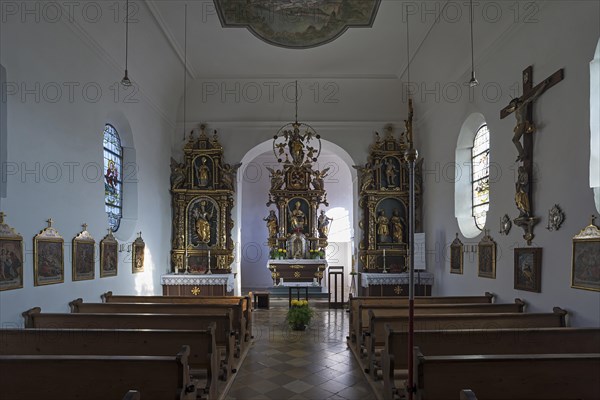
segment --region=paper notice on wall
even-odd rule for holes
[[[425,239],[425,233],[415,233],[414,236],[414,270],[426,270],[426,262]]]

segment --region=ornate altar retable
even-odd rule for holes
[[[269,214],[265,219],[268,231],[267,241],[272,259],[268,261],[267,267],[271,272],[274,285],[293,282],[302,283],[320,282],[327,267],[325,256],[330,223],[334,220],[325,214],[325,210],[319,210],[320,205],[329,206],[323,181],[329,169],[319,170],[313,165],[317,160],[321,150],[320,136],[308,125],[296,122],[283,126],[274,137],[273,150],[277,162],[281,164],[281,169],[267,168],[271,175],[271,185],[268,195],[267,207],[275,205],[275,209],[269,210]]]
[[[325,271],[328,265],[327,260],[318,260],[306,259],[298,260],[290,259],[288,260],[269,260],[267,266],[271,273],[274,286],[276,286],[283,282],[286,283],[305,283],[316,282],[320,285]]]
[[[362,295],[367,296],[399,296],[404,297],[409,295],[409,273],[359,273],[360,278]],[[434,274],[427,272],[415,272],[414,288],[416,296],[430,296],[434,280]]]
[[[216,131],[210,138],[206,133],[203,124],[198,138],[191,132],[183,149],[184,159],[182,164],[171,158],[172,230],[171,271],[180,274],[166,275],[164,280],[196,283],[171,285],[180,289],[164,287],[163,291],[175,290],[180,291],[193,290],[204,295],[220,291],[222,295],[231,290],[218,289],[222,284],[212,283],[231,279],[231,268],[234,246],[231,234],[233,223],[231,215],[237,170],[241,164],[231,165],[224,162],[223,148],[218,139]],[[211,288],[208,293],[202,291],[202,286],[206,289]],[[195,276],[193,274],[208,274]]]
[[[163,295],[168,296],[224,296],[233,293],[234,287],[234,274],[216,274],[206,275],[184,274],[167,274],[161,276],[161,283],[163,287]]]
[[[405,158],[406,151],[412,147],[413,138],[412,131],[412,119],[413,115],[412,102],[409,99],[409,113],[404,132],[396,138],[392,126],[386,126],[383,138],[377,133],[375,142],[371,145],[367,163],[363,166],[355,165],[359,175],[359,207],[361,211],[360,226],[362,233],[358,254],[362,272],[405,272],[407,265],[407,255],[411,244],[408,235],[408,227],[410,203],[409,192],[409,168]],[[416,163],[415,178],[415,232],[422,232],[422,158]]]

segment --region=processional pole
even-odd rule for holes
[[[407,16],[406,27],[407,67],[407,84],[409,111],[406,123],[406,136],[409,146],[404,155],[409,167],[409,251],[408,255],[409,259],[409,312],[408,347],[408,379],[406,391],[408,400],[412,400],[416,390],[414,382],[414,255],[415,211],[415,163],[418,157],[418,152],[413,146],[412,118],[413,116],[412,101],[410,87],[410,45],[408,19]],[[406,14],[408,17],[408,5]]]
[[[414,391],[415,391],[413,366],[414,360],[413,340],[414,336],[414,255],[415,251],[414,246],[415,220],[415,163],[418,156],[418,151],[412,147],[412,142],[410,147],[405,154],[405,158],[409,165],[409,255],[409,320],[408,343],[408,384],[407,391],[409,400],[412,400]]]

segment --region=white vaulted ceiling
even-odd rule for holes
[[[406,81],[407,55],[406,26],[408,6],[411,64],[411,80],[431,86],[440,83],[454,82],[460,85],[469,80],[470,66],[469,15],[468,2],[443,1],[416,1],[382,0],[372,28],[350,28],[337,39],[321,46],[307,49],[286,49],[265,43],[245,28],[222,28],[212,0],[146,0],[138,3],[137,21],[130,24],[129,72],[131,77],[141,89],[175,125],[182,120],[184,24],[184,5],[188,5],[187,81],[189,103],[194,104],[194,97],[201,97],[201,82],[208,80],[277,80],[288,82],[295,79],[332,81],[341,88],[338,107],[321,108],[313,104],[313,109],[304,114],[312,120],[359,120],[400,120],[405,118],[405,104],[401,84]],[[511,31],[518,29],[528,17],[539,18],[544,8],[552,3],[538,0],[533,11],[517,7],[512,2],[476,1],[474,17],[476,65],[485,61],[485,56],[497,46],[509,41]],[[124,64],[124,23],[82,24],[83,28],[121,69]],[[224,101],[210,104],[196,100],[196,105],[188,110],[188,121],[223,120],[225,115],[234,120],[249,119],[245,115],[222,111]],[[257,111],[249,104],[246,110],[260,120],[289,120],[293,107],[273,103]],[[482,83],[492,78],[477,76]],[[360,96],[368,101],[356,101]],[[219,114],[213,118],[213,110]],[[431,104],[421,104],[425,108]]]

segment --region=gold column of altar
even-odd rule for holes
[[[231,216],[236,171],[241,164],[231,165],[224,162],[223,148],[219,142],[216,131],[210,138],[202,124],[200,134],[196,139],[192,130],[183,150],[184,158],[182,164],[171,158],[171,186],[173,217],[172,232],[171,271],[175,273],[210,274],[230,273],[234,247],[231,232],[234,224]]]
[[[386,127],[382,138],[377,132],[375,141],[370,147],[368,162],[363,166],[354,166],[359,172],[359,207],[362,213],[359,226],[363,232],[359,248],[359,259],[362,271],[367,273],[390,272],[398,273],[406,271],[408,249],[410,245],[408,238],[409,201],[409,171],[403,156],[412,141],[412,103],[409,103],[409,119],[405,121],[406,130],[396,137],[391,126]],[[415,197],[416,231],[420,232],[422,228],[422,159],[416,164]]]

